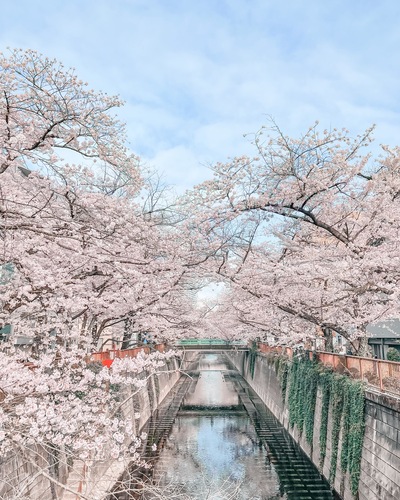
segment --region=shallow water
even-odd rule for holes
[[[212,354],[204,354],[199,364],[200,376],[192,392],[186,395],[169,435],[164,444],[154,470],[154,481],[161,487],[174,492],[170,498],[201,500],[271,500],[275,499],[314,500],[333,498],[326,483],[320,479],[316,470],[300,451],[294,449],[294,443],[269,412],[260,417],[263,425],[259,435],[240,401],[238,392],[222,355]],[[261,433],[271,436],[263,439]]]

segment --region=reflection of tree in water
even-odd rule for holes
[[[237,443],[236,452],[235,456],[238,458],[245,456],[250,456],[254,455],[255,451],[263,449],[261,441],[255,433],[252,425],[246,425],[245,427],[239,426],[237,422],[234,420],[225,427],[224,436],[228,439]]]
[[[245,426],[239,424],[237,421],[233,420],[226,427],[224,435],[227,439],[233,440],[237,443],[235,459],[240,459],[243,465],[244,476],[241,479],[240,495],[236,498],[250,498],[256,500],[261,500],[265,499],[272,500],[286,498],[286,494],[282,496],[278,491],[279,485],[275,485],[276,475],[265,449],[250,423]],[[267,471],[271,471],[273,475],[273,481],[272,488],[267,490],[266,496],[260,496],[260,491],[265,491],[266,483],[266,478],[264,475]],[[257,469],[254,466],[254,459],[258,455],[259,461]],[[277,492],[271,496],[271,490],[273,491]]]
[[[160,484],[175,484],[192,500],[227,500],[271,500],[275,498],[282,498],[279,494],[279,484],[276,472],[269,462],[266,452],[260,442],[247,416],[228,414],[224,416],[178,417],[176,425],[167,442],[156,468],[155,477]]]

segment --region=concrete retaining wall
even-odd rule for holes
[[[54,465],[54,454],[50,452],[41,446],[36,446],[29,449],[20,449],[16,448],[15,453],[6,456],[0,457],[0,499],[9,500],[41,499],[46,500],[52,500],[59,497],[60,490],[57,486],[44,475],[37,472],[42,470],[49,476],[62,483],[66,482],[68,475],[68,467],[66,462],[65,453],[61,450],[58,451],[59,464]],[[53,466],[49,465],[53,462]]]
[[[366,426],[363,447],[359,488],[359,500],[400,500],[400,399],[377,393],[366,391]],[[315,412],[313,448],[306,441],[305,436],[300,434],[296,426],[292,430],[289,425],[289,415],[286,401],[282,402],[281,388],[273,366],[268,364],[266,356],[261,354],[257,355],[253,378],[250,373],[248,353],[243,352],[227,353],[230,360],[250,385],[318,468],[320,461],[319,430],[321,418],[322,400],[320,391],[318,391]],[[353,500],[347,475],[342,473],[338,460],[334,490],[345,500]],[[331,415],[329,415],[326,455],[322,472],[325,477],[329,477],[331,454]],[[340,457],[341,441],[340,435],[338,456]]]

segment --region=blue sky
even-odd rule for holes
[[[297,136],[317,119],[325,127],[348,127],[355,136],[375,122],[377,143],[400,144],[400,107],[399,103],[400,77],[400,3],[396,0],[283,0],[279,1],[261,0],[16,0],[2,3],[0,26],[0,51],[10,47],[32,48],[76,68],[77,74],[93,88],[120,95],[127,103],[117,114],[127,123],[130,147],[150,165],[162,172],[166,181],[181,190],[210,177],[208,165],[234,155],[252,152],[251,146],[242,134],[255,132],[272,116],[286,133]]]

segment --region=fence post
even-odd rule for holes
[[[378,372],[379,379],[380,389],[383,393],[384,390],[383,385],[383,382],[381,372],[380,360],[376,360],[377,364]]]

